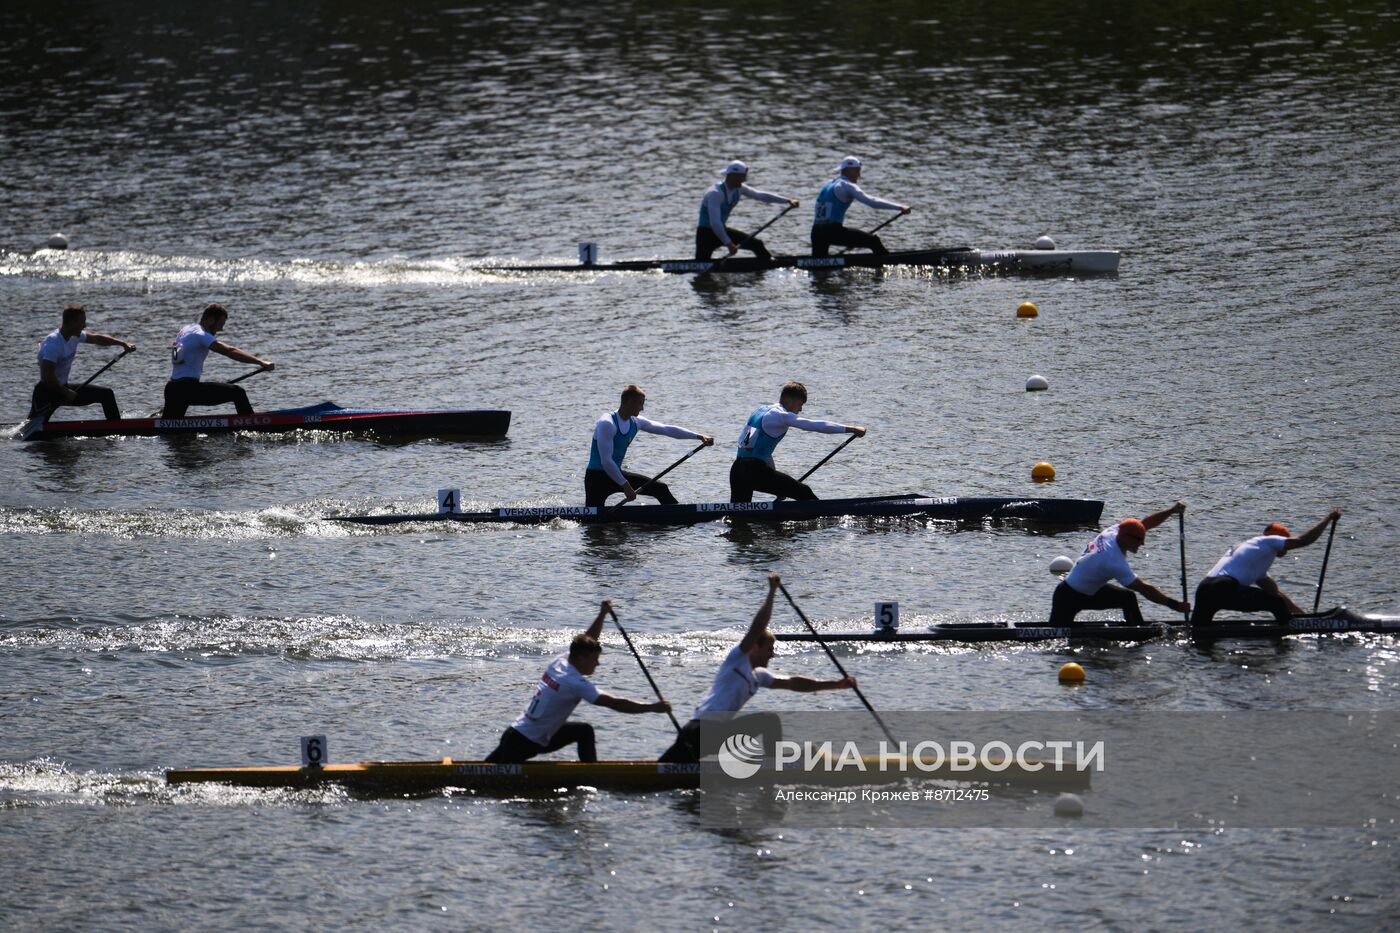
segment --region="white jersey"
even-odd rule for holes
[[[1267,575],[1275,558],[1284,552],[1288,539],[1281,536],[1261,535],[1235,545],[1226,551],[1207,575],[1208,577],[1229,576],[1244,586],[1252,586],[1260,579]]]
[[[37,359],[40,366],[40,377],[42,381],[42,363],[48,362],[53,364],[56,379],[62,386],[69,382],[72,364],[79,344],[89,341],[85,330],[72,338],[65,338],[59,329],[46,336],[39,345]]]
[[[1125,586],[1131,585],[1137,578],[1118,542],[1119,525],[1115,525],[1100,533],[1087,547],[1066,578],[1066,583],[1076,591],[1086,596],[1093,595],[1109,581],[1114,580]]]
[[[187,379],[200,379],[210,346],[217,341],[217,336],[204,330],[200,323],[185,325],[178,333],[171,346],[172,368],[170,380]]]
[[[726,714],[737,713],[761,687],[770,687],[776,678],[765,668],[753,668],[747,653],[737,644],[724,659],[711,686],[696,709],[693,719],[719,718]]]
[[[599,693],[597,687],[569,663],[567,654],[555,658],[544,671],[531,702],[522,714],[511,726],[535,744],[546,745],[571,714],[581,700],[591,704],[596,703]]]

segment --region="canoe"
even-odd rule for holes
[[[373,761],[308,767],[286,766],[170,769],[166,773],[167,784],[219,783],[258,788],[305,788],[336,784],[369,793],[432,792],[450,788],[495,793],[553,793],[562,788],[590,787],[627,791],[658,791],[699,788],[707,773],[720,780],[719,766],[712,760],[699,764],[670,764],[644,760],[618,760],[587,763],[574,761],[533,761],[522,764],[495,764],[479,761],[455,761],[449,758],[436,761]],[[985,760],[965,769],[953,770],[946,762],[935,770],[899,769],[897,759],[885,768],[877,755],[862,756],[867,770],[812,771],[763,769],[750,781],[755,784],[828,785],[862,785],[896,782],[909,779],[1011,784],[1041,788],[1081,789],[1090,785],[1090,772],[1071,767],[1056,769],[1050,761],[1040,762],[1036,771],[1012,761]]]
[[[748,273],[787,268],[815,271],[849,268],[875,268],[905,266],[934,267],[954,269],[986,269],[992,271],[1105,274],[1118,272],[1120,253],[1114,250],[980,250],[967,247],[945,247],[889,253],[882,256],[863,252],[825,257],[776,255],[766,259],[748,256],[698,261],[691,259],[626,260],[607,263],[530,264],[483,266],[480,271],[503,273],[568,272],[643,272],[656,271],[678,274],[713,273]]]
[[[67,437],[134,436],[154,436],[228,433],[242,431],[267,433],[300,430],[313,430],[372,434],[384,437],[452,437],[497,438],[506,436],[512,413],[504,410],[390,410],[346,409],[328,401],[308,407],[259,412],[249,415],[224,414],[194,415],[173,419],[163,418],[75,421],[49,421],[28,440],[49,440]]]
[[[1167,637],[1180,631],[1198,642],[1231,639],[1277,640],[1292,635],[1340,633],[1400,633],[1400,616],[1365,615],[1343,606],[1326,612],[1299,616],[1282,625],[1274,622],[1235,618],[1218,618],[1209,625],[1188,626],[1180,619],[1169,621],[1149,621],[1137,626],[1124,623],[1087,621],[1070,626],[1022,625],[1007,623],[941,623],[921,631],[876,630],[821,633],[821,640],[829,642],[937,642],[970,643],[992,642],[1101,641],[1139,642]],[[819,640],[809,632],[777,632],[775,636],[779,641],[814,642]]]
[[[540,524],[564,519],[587,524],[630,523],[682,525],[723,519],[770,522],[797,521],[849,516],[866,517],[916,516],[949,521],[1013,520],[1051,525],[1090,525],[1098,522],[1104,503],[1099,500],[992,497],[931,497],[918,494],[804,501],[723,502],[664,505],[504,507],[485,512],[451,512],[332,516],[336,520],[371,525],[387,525],[411,522],[513,523]]]

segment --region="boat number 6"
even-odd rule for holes
[[[327,744],[325,735],[301,736],[301,759],[303,768],[318,768],[327,762]]]

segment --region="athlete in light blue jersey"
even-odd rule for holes
[[[640,417],[646,398],[644,391],[636,385],[629,385],[622,391],[619,409],[600,417],[595,424],[588,466],[585,473],[585,505],[602,507],[611,493],[622,492],[627,501],[634,500],[643,485],[645,494],[663,504],[673,504],[677,502],[666,484],[652,481],[649,476],[622,470],[621,466],[628,448],[639,430],[680,439],[700,440],[707,446],[713,444],[713,437]]]
[[[779,499],[814,500],[818,498],[807,485],[776,469],[773,458],[774,450],[790,428],[826,433],[850,433],[864,437],[866,427],[806,419],[798,417],[807,399],[807,391],[801,383],[789,382],[782,387],[778,405],[762,405],[751,414],[739,438],[736,459],[730,470],[731,502],[751,502],[754,491],[769,492]]]
[[[739,250],[740,244],[760,259],[771,258],[771,254],[761,241],[726,225],[730,213],[742,196],[768,203],[783,203],[795,208],[800,205],[798,200],[757,190],[745,184],[749,167],[743,162],[735,160],[724,169],[724,178],[708,190],[701,203],[697,227],[695,260],[708,261],[717,247],[724,246],[731,257]]]
[[[912,207],[868,196],[857,184],[862,170],[861,159],[849,155],[839,164],[837,177],[823,186],[817,197],[814,221],[811,233],[813,257],[827,257],[832,245],[869,248],[873,254],[882,255],[889,253],[878,236],[858,230],[849,230],[844,227],[845,214],[853,200],[877,209],[896,210],[903,214],[911,213]]]

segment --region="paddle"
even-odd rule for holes
[[[1183,603],[1188,601],[1186,557],[1186,549],[1184,531],[1184,513],[1178,511],[1180,557],[1181,567],[1181,580],[1183,596]],[[1189,612],[1183,610],[1184,622],[1189,625],[1190,621]]]
[[[21,426],[17,435],[20,440],[28,440],[46,421],[49,416],[64,403],[54,402],[38,412]],[[100,375],[131,351],[124,349],[121,353],[103,366],[84,382],[76,391],[80,392],[90,384]]]
[[[634,491],[636,495],[640,495],[642,491],[684,462],[707,445],[703,442],[655,476],[649,479]],[[604,510],[601,514],[607,515],[620,508],[629,500],[625,500]]]
[[[727,255],[718,261],[715,267],[717,269],[721,268],[725,262],[756,237],[762,232],[793,209],[793,205],[789,205],[771,220],[753,233],[748,235],[740,242],[736,248],[735,253]]]
[[[271,367],[258,367],[239,376],[229,381],[228,384],[235,384],[267,370]],[[148,417],[153,418],[160,417],[165,408],[163,407],[152,412]]]
[[[836,657],[827,643],[793,599],[783,583],[779,582],[778,586],[787,600],[844,678],[850,678],[849,674]],[[861,701],[874,718],[888,739],[890,745],[895,746],[899,744],[878,713],[864,695],[858,686],[851,687]]]
[[[827,462],[844,448],[860,436],[860,435],[853,434],[799,478],[797,482],[801,483]]]
[[[615,612],[609,604],[608,610],[609,614],[641,668],[659,701],[665,702],[665,699],[633,644],[628,634],[621,624]],[[681,726],[671,710],[666,711],[678,733],[681,731]]]
[[[1336,527],[1337,521],[1334,519],[1330,528],[1327,543],[1324,554],[1324,560],[1321,569],[1314,602],[1313,613],[1316,614],[1319,610],[1322,589]]]
[[[892,217],[873,228],[868,232],[872,235],[895,220],[904,215],[902,211],[895,213]],[[843,255],[853,247],[848,246],[841,249],[836,255]]]

